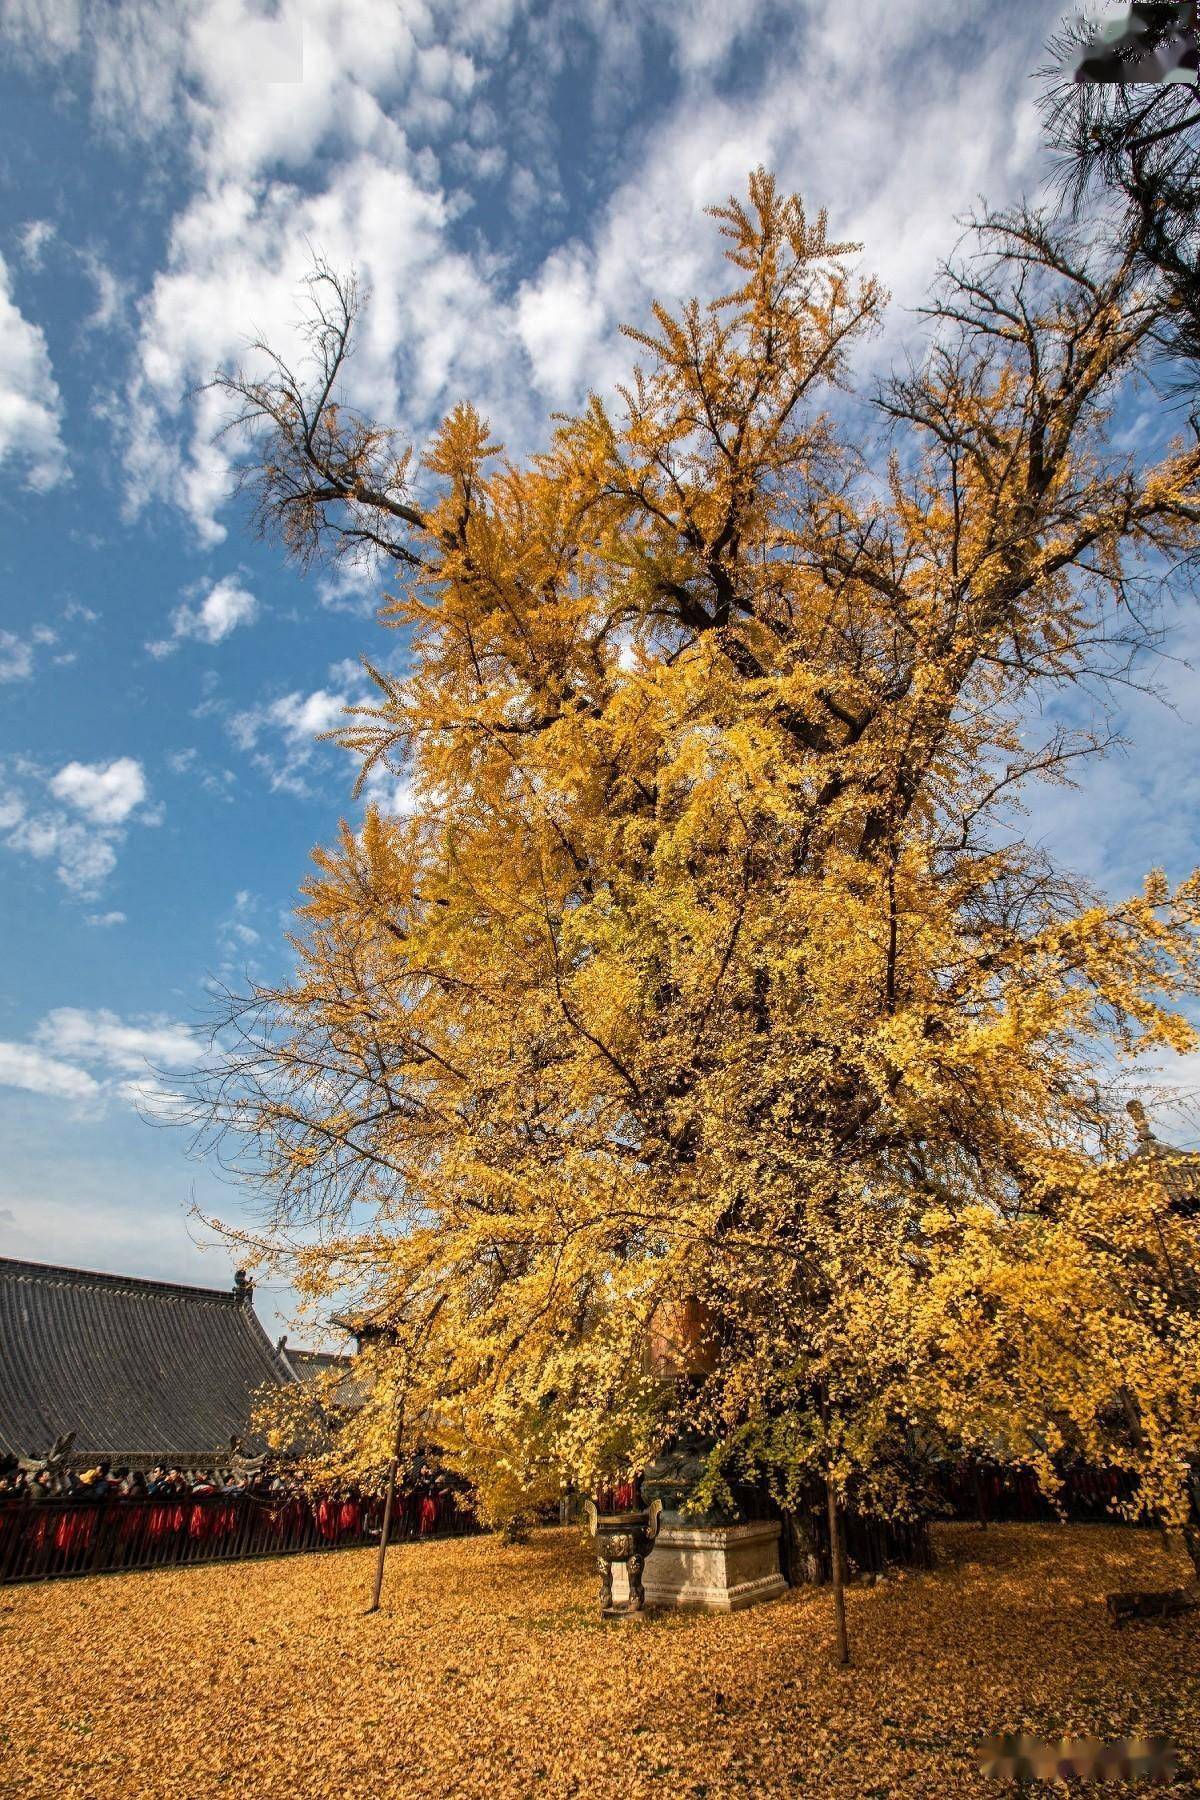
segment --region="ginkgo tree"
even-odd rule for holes
[[[1112,447],[1112,407],[1160,340],[1165,303],[1134,241],[1088,243],[1028,211],[984,219],[933,293],[923,354],[866,404],[849,391],[854,352],[877,325],[886,297],[814,217],[759,169],[744,199],[713,209],[733,272],[730,292],[627,330],[636,362],[619,394],[557,421],[544,452],[514,465],[469,403],[452,410],[418,464],[394,435],[338,398],[360,300],[352,284],[319,265],[311,279],[311,364],[218,378],[258,449],[243,470],[261,522],[299,560],[371,551],[395,575],[382,623],[405,636],[404,673],[367,663],[378,692],[336,735],[362,766],[400,771],[412,800],[403,814],[372,807],[315,858],[294,938],[294,977],[232,1001],[191,1115],[234,1150],[265,1199],[261,1253],[286,1268],[306,1301],[368,1319],[373,1398],[343,1434],[340,1455],[361,1467],[387,1456],[402,1387],[406,1425],[518,1495],[636,1467],[685,1426],[715,1445],[709,1474],[755,1470],[786,1500],[815,1476],[884,1509],[900,1504],[895,1468],[913,1446],[952,1443],[1035,1461],[1050,1482],[1060,1449],[1105,1457],[1137,1472],[1141,1503],[1180,1519],[1200,1430],[1197,1222],[1170,1210],[1147,1165],[1132,1160],[1117,1078],[1134,1054],[1195,1047],[1183,1004],[1196,991],[1200,881],[1148,872],[1142,892],[1114,901],[1088,891],[1021,834],[1020,795],[1105,748],[1105,727],[1043,726],[1064,690],[1096,699],[1154,641],[1154,586],[1200,545],[1200,449],[1182,441],[1145,460]],[[706,1321],[702,1379],[672,1380],[646,1351],[658,1321],[686,1302]]]

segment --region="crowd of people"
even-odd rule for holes
[[[0,1462],[0,1500],[25,1499],[35,1502],[51,1498],[100,1502],[113,1498],[142,1500],[202,1497],[251,1491],[284,1495],[288,1490],[282,1475],[274,1474],[268,1477],[248,1476],[225,1470],[198,1472],[158,1465],[146,1472],[101,1461],[94,1467],[78,1471],[73,1469],[26,1472],[14,1456]]]
[[[271,1554],[379,1541],[383,1510],[383,1495],[348,1486],[312,1493],[279,1471],[223,1469],[204,1472],[160,1465],[144,1472],[102,1461],[90,1468],[27,1471],[11,1457],[0,1464],[0,1582],[102,1569]],[[396,1495],[389,1534],[393,1540],[472,1531],[476,1522],[463,1484],[432,1462],[418,1459],[405,1473]]]

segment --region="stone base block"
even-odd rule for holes
[[[787,1589],[779,1564],[780,1523],[774,1520],[724,1526],[693,1526],[683,1522],[660,1526],[658,1537],[644,1568],[646,1607],[732,1611],[773,1599]]]

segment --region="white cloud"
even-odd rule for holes
[[[393,129],[390,114],[403,93],[410,102],[452,101],[470,91],[475,73],[470,58],[441,44],[419,42],[442,33],[442,21],[400,8],[381,8],[372,0],[285,0],[273,20],[244,0],[202,0],[185,12],[125,4],[94,38],[96,102],[114,124],[131,119],[148,132],[172,123],[181,104],[187,104],[193,157],[208,176],[304,163],[319,149],[373,141]],[[303,79],[303,104],[298,103],[296,83]]]
[[[154,1076],[154,1069],[187,1070],[203,1060],[203,1047],[188,1027],[157,1014],[126,1019],[111,1011],[62,1007],[47,1013],[26,1042],[0,1042],[0,1087],[12,1087],[50,1099],[70,1102],[73,1107],[92,1114],[114,1099],[144,1111],[161,1111],[169,1092]]]
[[[348,657],[328,666],[326,685],[311,691],[296,690],[226,718],[226,728],[238,747],[250,753],[253,762],[275,791],[289,792],[301,798],[312,797],[323,751],[327,766],[344,775],[348,786],[352,768],[336,745],[317,740],[346,723],[348,709],[369,703],[378,691],[367,681],[361,663]],[[363,789],[367,798],[386,811],[412,813],[416,799],[408,777],[376,765]]]
[[[125,913],[119,910],[112,910],[103,913],[85,915],[85,922],[88,926],[98,928],[109,928],[121,925],[127,922],[127,917]]]
[[[587,367],[597,342],[608,328],[605,303],[597,291],[597,273],[594,260],[578,243],[552,253],[534,279],[519,288],[516,305],[517,329],[528,354],[539,390],[555,403],[574,398],[581,385],[595,379]]]
[[[407,817],[416,813],[419,798],[411,777],[403,773],[398,774],[377,763],[373,767],[364,784],[363,793],[365,798],[385,814]]]
[[[131,302],[132,292],[130,284],[118,277],[114,270],[89,246],[76,251],[76,256],[95,287],[95,305],[83,323],[84,332],[106,332],[122,321]]]
[[[5,848],[35,860],[53,862],[58,879],[77,898],[94,898],[113,871],[129,824],[157,825],[163,811],[145,805],[147,790],[141,763],[127,756],[106,764],[69,763],[49,777],[34,764],[17,761],[7,777],[9,785],[0,789],[0,831]],[[46,806],[42,797],[47,791],[61,806]]]
[[[1040,152],[1034,86],[1028,79],[1052,20],[1034,6],[1011,7],[984,21],[950,0],[905,9],[881,0],[839,10],[809,0],[795,9],[792,32],[765,64],[762,80],[735,101],[721,95],[718,74],[726,20],[737,18],[739,32],[755,10],[703,5],[677,9],[677,52],[695,75],[679,105],[651,118],[630,176],[597,208],[580,236],[556,247],[517,292],[515,320],[541,395],[555,406],[578,405],[591,387],[604,391],[627,370],[633,347],[614,336],[618,323],[645,321],[652,297],[673,304],[692,294],[717,294],[729,286],[722,239],[703,208],[745,191],[747,170],[761,162],[776,171],[781,187],[799,189],[812,215],[828,207],[831,237],[863,242],[862,265],[885,281],[893,295],[888,338],[861,362],[893,356],[897,338],[920,328],[904,311],[922,300],[937,266],[959,237],[958,219],[985,193],[995,202],[1010,202],[1037,174]],[[710,41],[692,58],[696,20]]]
[[[223,410],[213,395],[184,405],[191,386],[240,358],[247,334],[261,329],[275,341],[295,346],[295,290],[316,248],[341,267],[355,262],[381,298],[351,374],[351,393],[399,412],[397,375],[422,419],[457,362],[485,377],[492,355],[477,322],[493,305],[473,258],[451,250],[448,232],[456,207],[438,187],[435,160],[414,139],[460,131],[479,76],[474,47],[502,41],[489,4],[471,21],[441,0],[415,11],[370,0],[283,0],[272,19],[249,0],[201,0],[185,9],[121,0],[101,9],[58,10],[51,29],[34,0],[9,0],[3,15],[10,42],[26,60],[58,62],[73,54],[90,77],[95,116],[122,138],[173,133],[194,173],[194,193],[172,224],[166,263],[143,302],[135,372],[125,403],[111,410],[124,427],[131,507],[157,496],[184,507],[206,543],[225,536],[216,514],[228,494],[230,446],[209,442]],[[116,316],[120,296],[97,268],[98,320]],[[411,366],[397,369],[399,344],[411,350]]]
[[[41,269],[46,249],[56,234],[56,227],[51,221],[44,219],[29,220],[21,229],[20,236],[21,255],[28,267],[35,271]]]
[[[101,1094],[100,1084],[84,1070],[48,1054],[35,1045],[0,1042],[0,1086],[9,1086],[50,1098],[63,1099],[77,1103],[95,1101]]]
[[[146,647],[153,656],[161,658],[171,654],[184,639],[196,639],[210,645],[216,645],[239,626],[253,624],[259,614],[258,602],[252,594],[232,577],[227,577],[214,584],[198,605],[181,604],[171,615],[172,634],[169,638],[148,643]]]
[[[193,746],[167,753],[166,761],[170,770],[179,777],[189,776],[196,780],[205,792],[227,803],[231,803],[234,798],[233,790],[237,784],[237,778],[231,769],[206,767],[200,763],[198,750]]]
[[[257,615],[258,603],[250,593],[229,578],[216,585],[197,610],[189,616],[188,628],[209,643],[217,643],[239,625],[252,623]]]
[[[28,57],[40,60],[57,60],[77,49],[81,34],[82,0],[0,0],[0,24],[15,46]]]
[[[293,692],[270,704],[265,713],[266,721],[280,730],[291,745],[333,728],[342,719],[348,700],[346,693],[319,689],[306,695]]]
[[[75,808],[95,825],[120,825],[146,799],[147,790],[142,763],[131,757],[121,757],[105,765],[70,762],[53,776],[49,784],[52,793]]]
[[[345,708],[366,698],[361,669],[357,664],[344,662],[330,668],[331,685],[308,692],[293,691],[263,705],[235,714],[227,722],[227,730],[241,749],[252,752],[255,765],[267,776],[272,789],[306,797],[312,792],[307,776],[321,746],[315,739],[344,722]]]
[[[497,11],[475,37],[447,8],[432,8],[427,41],[401,13],[381,14],[365,0],[292,0],[279,17],[304,35],[305,108],[235,49],[266,27],[233,0],[207,0],[169,51],[172,83],[188,81],[196,195],[174,220],[166,263],[145,302],[129,407],[127,457],[135,506],[151,494],[184,506],[204,542],[221,541],[234,443],[212,444],[226,407],[212,392],[185,406],[187,390],[245,357],[246,338],[260,334],[294,361],[299,351],[295,296],[315,248],[337,267],[356,266],[373,296],[346,379],[346,397],[419,441],[451,401],[467,393],[495,418],[507,443],[526,448],[542,428],[531,402],[571,405],[626,373],[632,350],[614,334],[620,320],[644,320],[652,295],[670,302],[727,285],[721,240],[703,208],[745,188],[746,170],[763,160],[830,214],[834,233],[865,240],[865,264],[883,275],[903,307],[917,301],[958,233],[955,219],[982,191],[1006,201],[1032,172],[1038,143],[1030,73],[1049,23],[1032,3],[980,20],[947,0],[910,10],[871,0],[849,13],[804,0],[784,23],[762,3],[649,5],[640,21],[579,1],[548,22],[517,3]],[[528,183],[531,219],[544,230],[562,185],[553,147],[536,125],[571,33],[592,44],[597,106],[604,112],[600,72],[636,67],[654,32],[668,34],[681,87],[673,106],[648,113],[627,161],[638,171],[599,200],[579,235],[550,246],[513,292],[513,264],[477,236],[468,255],[453,230],[461,203],[445,182],[452,166],[477,183],[476,163],[414,148],[420,131],[468,134],[522,135],[511,179]],[[478,50],[501,61],[521,29],[532,33],[546,69],[523,78],[519,119],[498,115],[479,91],[490,73]],[[727,96],[729,58],[763,34],[769,19],[779,44],[734,99]],[[168,117],[165,98],[133,95],[122,91],[146,122]],[[913,329],[897,307],[896,328]]]
[[[38,860],[54,860],[58,877],[69,890],[80,897],[91,897],[101,888],[116,866],[117,853],[110,836],[92,830],[58,813],[42,813],[23,816],[5,840],[7,847]]]
[[[364,552],[357,557],[347,557],[333,566],[322,570],[316,580],[316,591],[320,604],[329,611],[350,613],[364,618],[374,616],[381,604],[381,592],[387,581],[386,566],[382,559]]]
[[[0,255],[0,463],[8,464],[12,474],[28,489],[48,490],[67,477],[67,458],[60,434],[62,411],[61,395],[54,378],[44,332],[22,315],[13,298],[6,264]]]
[[[34,658],[32,643],[7,630],[0,630],[0,682],[18,681],[29,678],[32,674]]]
[[[28,679],[34,671],[36,648],[52,646],[57,642],[57,632],[50,627],[40,624],[34,626],[25,638],[7,629],[0,629],[0,683]],[[57,656],[55,662],[62,661]]]
[[[148,1064],[181,1069],[195,1064],[201,1051],[197,1039],[186,1026],[157,1015],[129,1022],[107,1009],[93,1011],[65,1006],[49,1012],[34,1032],[34,1041],[41,1049],[74,1063],[96,1064],[128,1074],[144,1073]]]
[[[85,54],[97,116],[121,135],[173,133],[193,176],[193,190],[170,225],[166,258],[142,302],[132,376],[118,415],[132,511],[155,499],[183,508],[204,544],[221,542],[236,442],[212,440],[228,409],[218,393],[194,391],[217,369],[255,361],[245,344],[259,334],[294,362],[302,350],[295,300],[315,250],[343,270],[354,265],[371,293],[344,396],[420,443],[448,405],[466,394],[478,402],[518,454],[544,435],[544,405],[569,406],[626,374],[633,351],[614,334],[618,321],[644,322],[652,295],[671,303],[728,285],[720,238],[704,207],[744,188],[747,170],[762,160],[829,214],[834,233],[865,240],[864,259],[895,291],[894,329],[913,331],[901,308],[917,300],[958,232],[954,218],[982,193],[1006,202],[1034,172],[1038,142],[1031,72],[1053,20],[1031,0],[984,12],[947,0],[907,8],[879,0],[840,10],[812,0],[781,10],[765,0],[650,0],[638,10],[574,0],[546,12],[524,0],[379,8],[376,0],[283,0],[271,19],[249,0],[198,0],[184,12],[133,0],[58,14],[54,30],[36,26],[34,0],[10,0],[10,32],[29,57]],[[554,82],[584,46],[589,71],[583,152],[550,129]],[[579,154],[589,214],[583,227],[555,243],[552,226],[565,212],[563,154]],[[511,183],[502,231],[481,218],[468,237],[458,221],[504,162]],[[668,105],[638,105],[664,45],[675,90]],[[538,261],[523,261],[517,203],[522,182]],[[605,132],[621,132],[621,159],[602,154]],[[326,581],[321,597],[339,604],[357,597]],[[303,106],[293,78],[302,65]]]
[[[297,317],[297,296],[316,251],[337,268],[355,267],[374,297],[362,320],[356,359],[347,367],[343,399],[393,419],[418,439],[442,409],[448,391],[472,393],[485,404],[500,393],[495,376],[511,382],[501,345],[514,336],[479,267],[448,244],[453,211],[401,148],[393,158],[362,152],[340,166],[328,189],[313,194],[278,178],[265,183],[231,176],[197,198],[174,222],[167,260],[144,303],[135,369],[125,412],[131,503],[136,509],[152,496],[183,506],[204,543],[216,544],[226,535],[219,514],[229,495],[236,439],[212,440],[229,415],[229,402],[217,392],[200,392],[189,410],[182,398],[220,367],[262,371],[262,358],[246,349],[249,336],[260,335],[296,363],[305,354]]]
[[[1200,625],[1189,597],[1163,619],[1171,660],[1144,659],[1138,674],[1159,689],[1157,694],[1130,689],[1116,691],[1110,725],[1128,746],[1103,758],[1076,765],[1077,787],[1043,786],[1029,792],[1024,834],[1046,845],[1060,865],[1075,870],[1114,899],[1136,892],[1148,870],[1161,866],[1173,883],[1186,877],[1197,862],[1196,818],[1200,815]],[[1050,709],[1051,720],[1071,727],[1092,722],[1081,701],[1069,696]],[[1038,721],[1038,730],[1047,731],[1046,720]]]
[[[257,979],[260,973],[255,947],[262,942],[261,919],[262,904],[258,896],[244,889],[236,892],[230,912],[218,924],[216,933],[220,958],[218,968],[221,983],[231,987]],[[290,920],[284,929],[292,929]]]

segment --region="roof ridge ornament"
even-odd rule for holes
[[[1158,1144],[1150,1127],[1145,1107],[1140,1100],[1134,1099],[1127,1103],[1126,1109],[1134,1123],[1140,1147],[1145,1150],[1158,1149]]]
[[[1181,1149],[1177,1146],[1159,1141],[1151,1131],[1144,1106],[1137,1099],[1127,1103],[1127,1111],[1133,1120],[1137,1131],[1139,1146],[1135,1162],[1140,1158],[1151,1158],[1154,1164],[1154,1177],[1165,1190],[1168,1211],[1187,1219],[1200,1219],[1200,1152]]]

